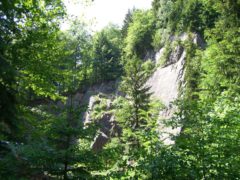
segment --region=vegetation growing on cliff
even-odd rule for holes
[[[13,0],[0,2],[0,139],[0,179],[187,179],[240,179],[240,173],[240,53],[240,2],[229,0],[222,1],[208,0],[168,0],[153,0],[152,9],[144,11],[135,9],[127,13],[122,29],[112,24],[92,35],[88,29],[88,25],[78,20],[73,21],[70,30],[62,31],[59,26],[65,15],[65,10],[61,0],[52,0],[30,1]],[[179,35],[184,32],[190,35],[194,33],[199,35],[203,40],[203,46],[199,47],[190,41],[182,44],[187,54],[185,66],[185,85],[183,89],[183,93],[176,102],[178,110],[172,118],[172,126],[178,126],[182,128],[181,133],[173,137],[175,143],[171,145],[165,145],[159,138],[158,114],[161,106],[150,98],[149,88],[145,84],[154,69],[154,65],[151,61],[147,61],[149,54],[168,44],[171,37]],[[83,123],[83,112],[87,109],[86,104],[73,101],[77,91],[84,94],[87,88],[107,81],[119,81],[119,92],[109,109],[104,105],[98,106],[95,118],[100,118],[103,111],[108,111],[115,117],[115,121],[121,129],[121,134],[112,137],[100,152],[93,151],[91,145],[98,133],[99,125],[94,121],[88,124]]]

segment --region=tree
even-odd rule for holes
[[[124,51],[127,58],[131,57],[133,55],[137,55],[138,58],[143,59],[147,53],[147,52],[152,50],[153,48],[151,42],[152,44],[152,35],[155,29],[155,21],[152,11],[149,11],[135,10],[132,16],[132,23],[129,24],[127,36],[125,39],[124,43],[125,43]]]
[[[84,86],[88,86],[91,80],[92,74],[91,53],[90,49],[92,48],[92,37],[89,33],[87,24],[79,20],[73,20],[72,24],[70,29],[64,32],[59,35],[59,41],[63,42],[63,47],[65,55],[61,57],[56,65],[60,71],[61,80],[60,78],[57,83],[59,87],[59,91],[62,93],[69,93],[69,91],[75,91],[78,89],[84,88]],[[74,79],[74,87],[76,87],[72,89],[68,89],[73,86],[71,85],[73,77]]]
[[[152,177],[153,169],[148,166],[153,162],[154,153],[157,148],[161,144],[158,140],[156,121],[158,116],[158,106],[150,101],[149,87],[146,87],[145,84],[150,74],[152,65],[149,61],[143,64],[138,58],[134,57],[124,66],[125,74],[122,79],[121,91],[125,93],[126,97],[117,99],[114,105],[116,120],[122,130],[121,136],[113,139],[106,149],[113,147],[117,145],[119,147],[113,151],[113,157],[117,156],[116,165],[111,169],[113,177],[130,178],[139,178],[146,179]]]
[[[145,87],[146,82],[149,77],[149,72],[143,69],[143,65],[141,65],[141,60],[140,60],[135,57],[133,59],[129,60],[125,66],[125,75],[122,79],[122,83],[121,88],[123,92],[127,94],[127,98],[131,103],[132,101],[132,111],[133,109],[131,121],[130,119],[128,123],[130,127],[134,129],[138,129],[142,123],[140,121],[140,111],[145,110],[143,111],[147,111],[149,107],[150,99],[150,95],[152,95],[148,92],[150,88],[151,87]]]
[[[120,31],[116,26],[110,25],[94,36],[93,41],[93,49],[92,51],[93,55],[93,59],[92,63],[93,67],[93,82],[98,83],[103,81],[114,80],[120,76],[121,74],[122,69],[120,64],[121,44],[121,36]]]
[[[183,128],[180,136],[176,138],[176,147],[173,149],[178,156],[178,166],[179,172],[173,173],[179,175],[178,178],[183,179],[217,179],[221,178],[228,179],[236,179],[240,174],[238,170],[239,166],[239,159],[240,155],[236,149],[239,145],[238,141],[239,135],[239,112],[238,108],[239,104],[239,59],[239,50],[238,52],[239,41],[237,30],[239,27],[239,14],[234,7],[238,7],[239,4],[233,3],[229,1],[221,2],[207,1],[218,15],[214,22],[215,26],[206,28],[205,32],[207,43],[206,49],[198,52],[193,60],[190,64],[185,64],[190,71],[194,71],[197,73],[187,73],[188,77],[186,79],[188,83],[194,79],[194,86],[185,86],[184,98],[180,100],[179,108],[179,112],[174,120],[180,120]],[[193,94],[198,98],[189,98],[188,90]],[[191,68],[192,64],[195,67]]]
[[[12,178],[33,178],[45,176],[52,179],[54,177],[66,179],[73,178],[88,178],[92,177],[91,172],[95,168],[100,166],[100,164],[95,164],[97,160],[96,154],[91,150],[90,145],[95,135],[95,132],[92,125],[84,126],[84,123],[81,117],[85,109],[84,107],[74,104],[74,93],[76,89],[76,74],[78,73],[76,70],[76,65],[77,57],[74,56],[73,62],[67,62],[66,64],[68,76],[63,78],[68,78],[68,83],[66,87],[68,91],[67,103],[59,105],[59,103],[53,102],[45,104],[37,105],[34,107],[24,107],[24,116],[26,124],[23,128],[22,136],[25,138],[20,140],[25,143],[8,143],[11,151],[7,152],[2,161],[0,161],[1,166],[0,171],[0,177],[8,176]],[[14,166],[13,165],[14,160],[16,162]]]
[[[121,29],[122,36],[124,39],[127,35],[129,26],[133,21],[133,16],[134,12],[136,9],[134,8],[130,10],[130,8],[128,11],[126,15],[125,14],[125,19],[124,19],[122,28]]]
[[[164,32],[164,29],[168,29],[168,33],[174,33],[172,32],[180,33],[187,32],[187,31],[199,33],[199,34],[203,35],[205,29],[214,27],[214,21],[218,18],[218,14],[213,7],[209,1],[201,0],[190,0],[186,2],[182,0],[165,1],[161,0],[154,0],[152,6],[153,4],[153,11],[155,15],[157,23],[157,28]],[[165,34],[165,36],[167,35],[169,34]]]
[[[1,70],[1,92],[7,96],[2,97],[0,102],[1,118],[1,136],[8,134],[4,139],[17,133],[10,133],[14,128],[16,129],[19,125],[19,121],[16,115],[18,107],[17,106],[27,99],[31,96],[31,91],[34,95],[52,97],[54,100],[57,96],[53,80],[56,76],[52,66],[59,54],[58,47],[59,43],[56,43],[56,33],[58,30],[59,20],[64,16],[64,10],[61,1],[26,1],[13,0],[9,1],[3,1],[0,6],[1,12],[0,16],[1,20],[1,42],[0,46]],[[7,113],[9,117],[5,117]],[[9,114],[13,114],[12,118]]]

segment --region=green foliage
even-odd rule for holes
[[[95,104],[91,113],[91,117],[95,120],[101,119],[105,112],[106,114],[107,112],[107,103],[108,99],[103,97],[99,98],[101,97],[97,96],[99,97],[95,96],[95,103],[97,104]]]
[[[238,49],[239,43],[238,33],[239,25],[239,17],[234,9],[229,9],[225,5],[233,5],[228,2],[224,3],[209,1],[220,17],[215,22],[215,27],[210,29],[205,30],[208,45],[205,50],[197,51],[193,44],[189,43],[185,44],[187,51],[188,57],[187,57],[185,78],[186,82],[183,99],[180,100],[178,106],[180,111],[174,119],[175,123],[179,121],[182,125],[182,131],[180,136],[176,140],[176,145],[172,153],[178,155],[177,171],[173,174],[178,174],[177,178],[182,179],[238,179],[239,175],[239,154],[237,150],[239,134],[239,101],[239,70],[239,53]]]
[[[116,120],[122,131],[120,137],[113,138],[110,144],[106,147],[107,151],[111,148],[115,149],[111,153],[115,160],[114,165],[110,168],[110,172],[111,177],[124,179],[135,178],[147,179],[150,178],[153,171],[149,166],[152,162],[156,148],[159,144],[156,128],[156,120],[158,116],[159,108],[158,104],[150,101],[149,87],[145,87],[145,84],[149,76],[149,62],[143,63],[135,57],[129,61],[125,66],[125,75],[122,79],[121,89],[126,95],[126,97],[121,97],[115,100],[113,104],[114,113]]]
[[[183,31],[189,30],[193,32],[197,32],[202,33],[206,28],[210,28],[214,26],[214,22],[216,17],[217,17],[217,13],[213,10],[211,6],[209,6],[206,2],[202,1],[188,1],[186,4],[185,2],[180,0],[175,3],[175,8],[173,12],[172,17],[174,21],[173,24],[173,28],[177,28],[180,32]],[[180,8],[184,3],[184,9]]]
[[[1,176],[29,178],[45,175],[47,177],[56,178],[60,179],[61,178],[67,179],[68,178],[91,178],[91,171],[102,165],[96,163],[98,160],[97,156],[90,148],[91,143],[95,135],[95,129],[94,124],[89,124],[86,128],[79,117],[81,113],[79,110],[74,108],[70,101],[70,105],[66,105],[64,109],[54,106],[41,107],[30,110],[28,118],[33,118],[28,125],[29,129],[24,129],[24,134],[27,138],[25,142],[21,144],[10,144],[6,146],[11,148],[11,151],[7,153],[1,164],[0,174]],[[16,162],[13,168],[8,166],[13,166],[12,161]]]
[[[168,37],[170,35],[167,33],[166,34],[163,32],[170,32],[165,30],[169,28],[171,33],[175,32],[179,33],[188,31],[203,34],[205,29],[214,27],[214,21],[218,18],[218,14],[213,7],[211,1],[201,0],[192,0],[186,1],[180,0],[172,1],[155,0],[153,3],[153,9],[155,16],[157,20],[157,26],[164,35]]]
[[[239,106],[238,97],[231,92],[224,92],[218,97],[214,103],[212,103],[207,100],[189,101],[189,99],[181,100],[179,105],[180,109],[174,120],[175,122],[179,120],[183,125],[183,129],[181,135],[177,138],[175,147],[172,149],[172,153],[175,154],[177,168],[175,170],[176,178],[185,179],[200,179],[204,178],[211,179],[217,179],[221,178],[228,179],[237,179],[239,176],[238,166],[239,162],[239,153],[235,150],[239,145],[237,140],[239,132],[239,123],[238,121],[239,117],[237,107]]]
[[[1,100],[0,105],[1,115],[1,138],[7,134],[8,138],[13,134],[10,132],[18,127],[17,118],[14,114],[17,114],[17,106],[16,98],[22,101],[27,98],[32,92],[37,95],[54,99],[60,96],[56,94],[55,87],[52,80],[55,79],[55,70],[52,66],[60,52],[57,48],[59,45],[56,41],[56,35],[58,28],[59,20],[64,16],[64,10],[61,1],[25,1],[13,0],[11,1],[5,1],[1,2],[0,7],[1,15],[0,13],[1,20],[0,24],[1,28],[0,38],[1,40],[0,47],[1,69],[0,78]]]
[[[239,53],[239,11],[235,10],[239,7],[239,3],[234,1],[184,1],[172,1],[172,10],[171,15],[167,21],[162,21],[164,14],[160,12],[167,7],[167,2],[159,1],[154,1],[154,11],[159,23],[158,27],[165,26],[172,29],[172,32],[181,32],[188,31],[197,32],[205,36],[207,43],[206,49],[199,49],[191,42],[185,42],[183,46],[186,49],[187,55],[185,66],[185,84],[183,93],[177,104],[179,111],[173,119],[173,127],[177,122],[182,129],[180,135],[175,137],[176,140],[175,145],[170,148],[162,148],[156,159],[159,169],[155,171],[158,178],[167,179],[237,179],[240,175],[239,170],[239,154],[237,149],[239,146],[238,142],[239,134],[239,101]]]
[[[1,85],[1,95],[7,95],[2,98],[0,108],[1,106],[1,146],[5,147],[1,150],[0,161],[0,175],[1,179],[28,179],[45,177],[57,178],[80,177],[91,176],[89,167],[92,160],[96,162],[94,153],[90,150],[90,143],[94,136],[94,131],[88,132],[90,128],[84,128],[79,116],[81,112],[72,108],[72,105],[64,109],[55,108],[56,112],[53,107],[37,107],[33,108],[28,106],[38,98],[45,98],[45,103],[48,98],[55,100],[63,97],[58,93],[65,91],[72,93],[76,89],[78,78],[74,79],[77,75],[76,62],[80,52],[82,56],[82,65],[86,66],[87,56],[86,49],[89,49],[89,40],[86,31],[78,31],[82,28],[75,28],[76,33],[71,29],[68,36],[73,35],[75,36],[71,39],[59,33],[59,23],[64,14],[63,6],[61,1],[19,1],[5,1],[0,3],[1,13],[1,41],[0,47],[1,67],[0,79]],[[20,113],[15,109],[15,99],[18,99],[18,109]],[[56,84],[64,86],[64,90],[60,90]],[[9,141],[13,134],[16,141]],[[18,127],[18,133],[13,131],[14,127]],[[76,48],[81,46],[81,48],[78,53]],[[84,72],[83,67],[80,72]],[[63,41],[67,39],[68,43]]]
[[[155,49],[155,50],[159,50],[168,40],[168,39],[172,32],[169,26],[169,20],[171,16],[171,14],[173,10],[173,6],[174,4],[172,0],[165,1],[163,0],[154,0],[152,3],[152,7],[154,16],[156,20],[156,30],[154,34],[153,35],[153,42],[152,44]]]
[[[12,45],[9,51],[13,60],[13,65],[18,71],[19,75],[17,80],[22,91],[31,91],[35,94],[41,96],[49,97],[55,99],[59,97],[56,93],[56,89],[53,83],[56,78],[56,71],[57,71],[54,67],[54,65],[58,59],[61,54],[61,45],[58,41],[57,36],[59,21],[57,20],[62,17],[64,12],[61,1],[47,1],[49,2],[42,1],[35,3],[31,1],[25,1],[23,2],[16,2],[16,7],[22,8],[21,16],[18,23],[17,22],[16,27],[19,31],[19,34],[15,34],[18,36],[12,38]],[[20,17],[12,17],[17,19]]]
[[[99,32],[93,37],[93,46],[92,55],[93,59],[92,61],[93,71],[93,75],[92,77],[93,83],[97,83],[110,80],[114,80],[120,76],[122,69],[120,64],[121,44],[121,35],[120,30],[116,27],[112,25],[111,25]]]
[[[149,70],[142,69],[149,66],[143,66],[141,61],[135,57],[133,59],[129,60],[125,66],[125,75],[122,79],[121,90],[129,96],[129,100],[132,101],[136,112],[135,117],[136,115],[135,120],[138,121],[138,119],[137,115],[139,114],[139,110],[146,110],[147,107],[146,107],[149,102],[150,94],[148,92],[150,88],[148,87],[144,87],[144,85],[148,79],[150,75]],[[133,122],[134,126],[138,126],[138,122]]]
[[[91,58],[91,51],[88,50],[92,48],[92,38],[88,31],[88,26],[84,23],[78,20],[74,20],[72,23],[71,28],[67,31],[59,35],[59,41],[64,42],[64,50],[65,54],[59,58],[57,65],[59,69],[60,73],[60,77],[56,83],[58,84],[58,91],[62,93],[66,93],[73,92],[82,87],[90,84],[91,79],[92,75]]]
[[[125,18],[123,22],[123,27],[122,25],[121,31],[123,38],[126,38],[128,31],[129,26],[133,21],[133,15],[135,10],[136,12],[136,9],[133,8],[133,9],[130,10],[130,8],[125,16]]]
[[[0,56],[0,95],[1,93],[0,102],[0,139],[4,139],[4,138],[12,136],[11,134],[11,130],[16,130],[16,116],[14,115],[16,112],[16,99],[13,86],[14,86],[15,81],[14,77],[15,73],[14,69],[10,66],[9,62],[4,58]]]
[[[172,47],[170,42],[169,41],[165,43],[163,54],[157,61],[158,61],[158,65],[157,63],[158,66],[162,66],[166,65],[166,63],[169,58],[172,51]]]
[[[133,55],[137,55],[140,58],[144,58],[148,51],[153,49],[151,44],[152,42],[152,35],[154,31],[155,21],[152,11],[148,11],[136,10],[133,12],[132,23],[129,24],[127,36],[125,40],[125,46],[124,51],[127,57],[129,57]]]
[[[210,45],[203,54],[203,61],[202,65],[204,72],[203,76],[203,80],[201,84],[202,88],[211,89],[215,90],[214,94],[218,93],[230,88],[237,91],[239,84],[239,65],[240,55],[239,48],[240,44],[239,33],[239,28],[236,27],[230,28],[220,32],[220,27],[223,28],[221,24],[218,24],[218,27],[213,30],[218,32],[218,36],[216,38],[215,32],[210,40]],[[218,80],[221,79],[221,81]]]
[[[101,31],[91,36],[87,25],[80,21],[74,20],[69,30],[65,32],[59,31],[59,25],[64,15],[62,0],[42,0],[38,1],[24,0],[8,0],[0,3],[0,137],[0,179],[158,179],[240,179],[240,155],[239,151],[240,143],[240,111],[240,30],[240,2],[231,0],[220,1],[210,0],[171,0],[167,1],[159,0],[154,0],[150,11],[134,10],[128,12],[121,30],[113,25],[109,25]],[[206,43],[204,49],[200,49],[191,40],[183,43],[187,56],[185,61],[184,82],[184,88],[180,97],[176,104],[178,109],[170,124],[174,127],[182,127],[181,134],[172,137],[176,142],[172,145],[165,145],[158,139],[161,133],[157,121],[160,109],[159,103],[151,100],[149,91],[150,87],[146,86],[146,82],[154,70],[154,64],[150,61],[142,61],[148,53],[161,47],[165,46],[164,59],[168,57],[172,47],[168,40],[172,34],[188,32],[190,39],[194,32],[201,36]],[[120,90],[124,95],[116,98],[108,107],[110,99],[103,97],[99,98],[91,113],[93,120],[101,119],[104,114],[109,113],[116,119],[112,123],[119,128],[119,132],[112,132],[110,142],[99,152],[92,151],[91,145],[97,133],[96,121],[85,125],[81,118],[85,108],[75,102],[74,93],[80,89],[81,93],[90,85],[118,79],[125,71],[121,79]],[[55,101],[67,99],[66,102]]]

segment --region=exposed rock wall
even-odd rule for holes
[[[179,36],[170,36],[170,43],[172,46],[171,52],[162,66],[157,68],[156,70],[147,82],[147,85],[151,87],[150,91],[153,97],[158,99],[164,104],[166,108],[160,112],[159,121],[159,127],[161,139],[167,144],[175,143],[170,139],[171,135],[175,135],[181,131],[181,128],[172,129],[171,127],[166,127],[162,120],[170,119],[177,108],[172,104],[179,96],[179,90],[181,86],[184,86],[184,67],[186,59],[187,54],[185,49],[180,43],[174,47],[174,43],[179,42],[190,41],[202,48],[204,47],[204,43],[198,34],[193,34],[189,35],[184,33]],[[154,61],[158,64],[159,63],[159,59],[163,58],[166,47],[163,47],[156,53]]]
[[[183,49],[182,51],[175,53],[171,54],[172,58],[171,59],[171,64],[167,65],[167,66],[162,68],[158,68],[153,74],[147,82],[147,85],[151,87],[150,91],[152,92],[154,97],[156,97],[160,100],[162,101],[165,106],[169,106],[171,102],[173,102],[178,96],[178,91],[179,83],[183,81],[183,75],[184,63],[186,55],[186,53]]]
[[[165,126],[162,120],[170,119],[177,108],[171,104],[179,97],[179,87],[184,84],[184,66],[186,58],[186,51],[182,45],[181,47],[181,43],[177,44],[176,42],[183,42],[189,40],[201,47],[204,47],[204,43],[201,39],[199,35],[195,34],[190,35],[184,33],[179,36],[171,36],[170,39],[171,48],[172,48],[168,57],[164,57],[164,52],[166,49],[166,47],[162,47],[158,52],[154,54],[151,52],[146,55],[146,58],[151,58],[157,64],[159,63],[159,59],[163,58],[167,58],[165,62],[162,66],[157,68],[156,70],[147,82],[147,86],[151,86],[152,97],[160,100],[164,104],[166,108],[159,113],[159,127],[161,138],[166,144],[170,144],[174,142],[170,139],[171,134],[176,134],[180,132],[180,128],[174,129]],[[110,108],[112,100],[118,95],[117,86],[118,83],[114,81],[110,82],[104,83],[90,87],[84,94],[80,93],[76,93],[72,100],[75,105],[88,104],[88,108],[83,117],[85,123],[89,123],[93,120],[91,114],[95,106],[100,103],[99,96],[103,96],[108,99],[107,108]],[[113,128],[120,134],[120,130],[117,126],[112,115],[108,113],[106,108],[106,113],[102,117],[97,120],[100,126],[99,132],[94,141],[92,145],[92,148],[97,151],[101,149],[107,142],[112,135]]]
[[[119,134],[120,130],[116,124],[116,123],[112,114],[107,111],[111,108],[111,103],[118,93],[117,87],[119,82],[115,81],[109,81],[111,82],[106,82],[99,85],[96,85],[89,88],[84,94],[80,103],[82,104],[86,104],[88,105],[87,110],[83,115],[83,119],[86,124],[96,120],[97,125],[98,123],[99,130],[98,128],[98,133],[95,138],[92,144],[92,148],[94,151],[98,151],[102,149],[102,148],[114,134],[112,133],[116,133]],[[97,118],[97,121],[93,116],[92,112],[93,114],[94,108],[95,106],[100,104],[105,99],[106,101],[106,112],[103,113],[101,117]],[[78,96],[75,96],[76,99],[78,99]]]

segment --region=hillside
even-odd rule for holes
[[[66,8],[61,0],[24,1],[15,0],[0,2],[0,150],[0,179],[106,179],[216,179],[240,179],[240,18],[240,2],[229,0],[220,1],[212,0],[153,0],[151,10],[130,9],[127,13],[122,27],[110,24],[98,32],[92,33],[89,24],[82,20],[66,17]],[[60,29],[61,23],[67,20],[71,24],[69,29],[64,31]]]

